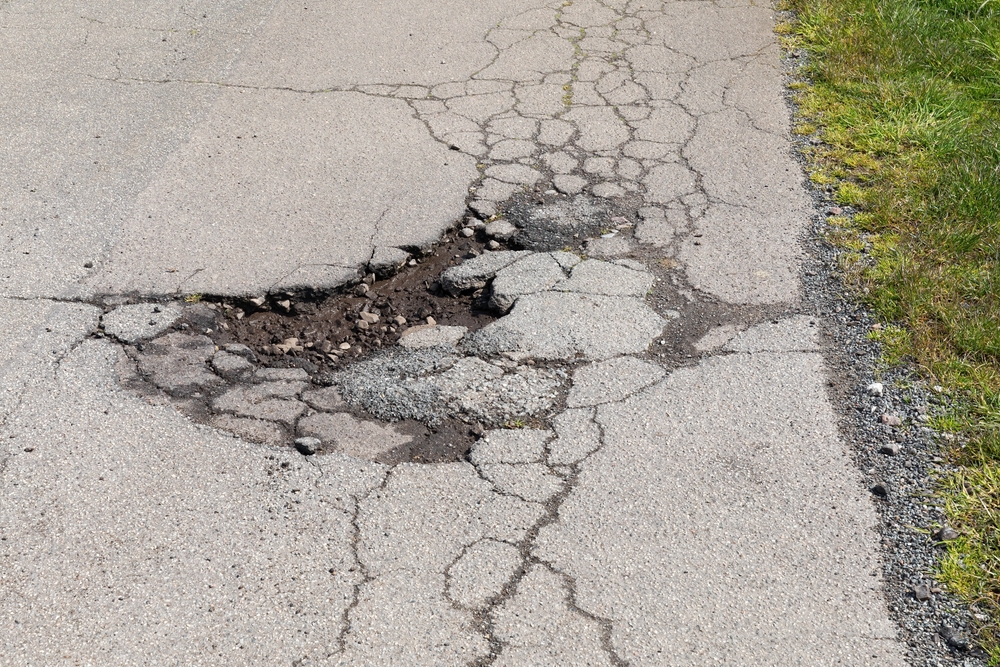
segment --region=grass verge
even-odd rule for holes
[[[948,414],[937,418],[937,427],[961,433],[952,455],[961,472],[940,482],[950,521],[963,535],[949,544],[936,576],[953,591],[973,603],[993,620],[982,622],[979,639],[994,664],[1000,664],[1000,407],[1000,0],[785,0],[797,19],[777,27],[787,49],[807,52],[802,81],[793,84],[799,109],[796,132],[819,137],[821,142],[806,150],[813,182],[832,191],[837,201],[858,211],[854,216],[830,218],[830,240],[842,249],[841,265],[848,284],[883,320],[880,336],[886,363],[913,363],[952,396]]]

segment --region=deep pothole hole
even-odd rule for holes
[[[563,406],[571,372],[583,360],[579,355],[548,362],[438,344],[416,349],[399,341],[420,329],[452,330],[469,337],[501,317],[489,278],[458,290],[442,285],[442,273],[467,261],[501,256],[504,250],[573,252],[577,263],[591,255],[637,269],[654,266],[660,252],[638,243],[633,235],[642,213],[614,202],[547,191],[519,194],[506,204],[503,215],[483,221],[470,217],[426,254],[408,258],[398,272],[363,273],[364,279],[331,295],[307,291],[276,293],[257,298],[188,297],[182,305],[182,316],[154,339],[125,347],[135,366],[123,378],[149,400],[170,403],[197,422],[208,424],[249,440],[280,446],[298,446],[305,454],[338,451],[385,463],[454,461],[463,459],[485,428],[541,426]],[[646,300],[661,305],[678,304],[677,289],[649,293]]]

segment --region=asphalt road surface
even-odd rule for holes
[[[765,4],[730,2],[479,0],[357,3],[269,0],[169,2],[0,2],[0,458],[0,665],[295,665],[418,666],[901,665],[903,652],[882,595],[874,511],[842,440],[827,392],[821,321],[801,311],[801,244],[814,212],[792,153],[773,11]],[[514,256],[488,252],[465,260],[464,288],[493,290],[498,319],[478,332],[427,326],[404,337],[398,356],[415,369],[395,392],[316,395],[318,379],[259,374],[260,358],[241,361],[190,330],[171,330],[189,293],[236,299],[337,289],[358,283],[378,257],[418,260],[457,225],[505,240],[492,223],[519,197],[534,197],[566,227],[567,246]],[[389,417],[407,411],[486,424],[466,461],[387,464],[384,452],[404,440]],[[217,428],[185,416],[184,401],[212,395]],[[321,453],[307,455],[255,433],[313,436]],[[375,386],[384,366],[358,366],[353,386]],[[129,380],[150,379],[161,394],[137,392]],[[156,303],[129,320],[121,304]],[[587,215],[598,233],[573,233]]]

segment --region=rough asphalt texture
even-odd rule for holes
[[[835,427],[821,346],[809,317],[742,323],[704,336],[687,366],[664,367],[648,351],[665,325],[706,300],[751,308],[799,305],[800,237],[811,215],[799,168],[791,157],[772,11],[746,2],[507,1],[358,4],[197,2],[176,8],[96,2],[47,6],[13,0],[0,6],[0,32],[7,47],[0,69],[0,110],[9,123],[0,161],[0,444],[0,665],[208,665],[902,665],[903,652],[883,599],[874,509]],[[120,295],[218,294],[251,296],[298,287],[334,288],[431,245],[469,209],[488,219],[515,192],[548,185],[566,194],[609,198],[637,211],[635,237],[650,258],[682,272],[689,299],[659,313],[643,299],[654,283],[648,265],[613,258],[631,251],[633,240],[589,239],[602,263],[528,254],[494,268],[496,307],[511,313],[467,338],[401,352],[425,359],[458,358],[436,378],[440,386],[474,388],[475,378],[527,372],[534,359],[550,363],[533,377],[572,377],[563,410],[547,380],[528,392],[551,424],[514,435],[494,429],[477,442],[467,462],[429,465],[374,463],[382,436],[339,415],[335,396],[308,394],[306,380],[273,377],[218,402],[230,420],[217,429],[193,424],[166,399],[155,405],[119,384],[137,369],[118,343],[92,335],[99,329],[127,343],[159,335],[172,314],[145,306],[104,314]],[[178,396],[250,370],[234,357],[172,334],[145,347],[138,368]],[[229,435],[244,406],[269,402],[272,426],[312,418],[311,427],[370,434],[315,457]],[[457,389],[451,411],[474,410]]]

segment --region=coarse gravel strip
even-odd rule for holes
[[[844,441],[851,445],[853,460],[861,475],[862,487],[869,490],[878,519],[880,562],[889,613],[899,630],[909,666],[930,667],[953,664],[965,667],[986,667],[988,657],[972,643],[977,611],[935,584],[932,573],[941,555],[940,544],[932,535],[946,523],[943,506],[936,492],[936,479],[953,471],[947,462],[951,435],[930,429],[925,421],[949,401],[948,396],[937,392],[909,368],[883,368],[879,361],[880,347],[868,336],[876,322],[869,312],[848,295],[838,273],[837,251],[821,239],[826,229],[825,216],[815,216],[812,240],[807,244],[811,259],[805,264],[803,280],[810,308],[819,318],[822,348],[832,372],[828,388]],[[835,204],[822,193],[814,193],[819,211],[825,211]],[[928,599],[919,600],[914,592],[920,586],[927,587]],[[899,427],[883,423],[883,416],[898,417]],[[875,383],[882,385],[882,395],[874,395],[870,388]],[[888,491],[883,497],[873,493],[878,484]],[[899,453],[890,456],[882,451],[889,445]]]
[[[835,215],[854,215],[854,208],[841,206],[830,188],[809,187],[813,213],[810,228],[802,243],[807,255],[800,272],[805,300],[803,312],[815,315],[820,344],[830,369],[829,395],[838,415],[838,426],[860,472],[863,487],[870,490],[881,483],[889,492],[883,497],[872,495],[878,522],[880,561],[888,610],[899,631],[908,664],[914,667],[935,667],[952,664],[967,667],[986,667],[987,655],[972,642],[973,628],[985,619],[975,617],[979,612],[934,584],[932,575],[942,553],[933,535],[945,522],[943,507],[936,493],[936,479],[955,471],[946,463],[953,436],[929,428],[924,421],[950,399],[932,388],[915,371],[902,367],[885,367],[880,361],[880,346],[869,337],[877,324],[873,315],[845,288],[836,249],[824,239],[831,229],[828,219]],[[796,69],[806,62],[804,52],[784,55],[783,65],[786,82],[796,81]],[[797,137],[795,156],[804,170],[808,167],[801,151],[811,145],[808,137]],[[899,416],[902,428],[882,424],[883,415]],[[889,456],[881,451],[885,444],[899,445],[899,456]],[[928,587],[929,599],[917,600],[914,590],[918,586]],[[882,396],[873,396],[869,389],[874,382],[883,386]],[[785,102],[794,112],[795,104],[786,90]]]

